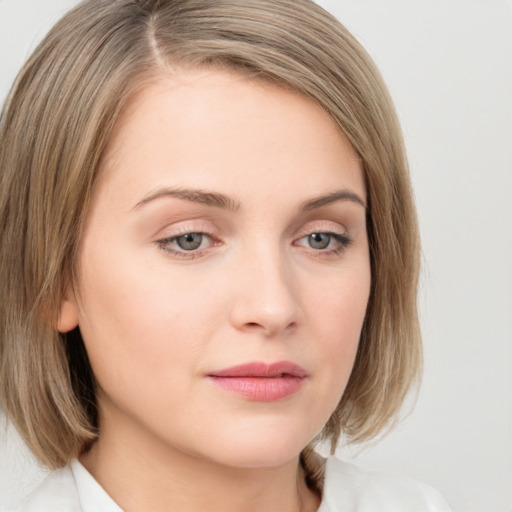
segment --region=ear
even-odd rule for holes
[[[71,286],[68,286],[61,301],[60,309],[56,327],[59,332],[66,333],[72,330],[78,326],[78,308],[76,298]]]

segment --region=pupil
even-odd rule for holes
[[[330,241],[330,235],[323,233],[316,233],[309,235],[309,241],[312,248],[319,249],[324,249],[329,245]]]
[[[202,240],[202,235],[199,233],[190,233],[185,235],[181,236],[177,239],[177,243],[180,248],[184,250],[194,250],[200,247]]]

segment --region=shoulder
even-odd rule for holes
[[[318,512],[388,512],[450,512],[450,508],[440,493],[431,487],[409,478],[380,473],[363,471],[354,465],[340,460],[334,457],[329,457],[326,462],[324,487],[322,505]]]
[[[50,473],[36,489],[25,499],[21,503],[16,509],[10,512],[53,512],[57,511],[74,512],[81,512],[81,509],[74,477],[70,467],[66,467]]]

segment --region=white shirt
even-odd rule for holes
[[[334,457],[329,457],[326,462],[325,479],[322,501],[318,512],[450,512],[450,508],[443,498],[435,489],[411,479],[379,473],[364,472],[353,465],[342,461]],[[76,460],[67,467],[51,473],[33,493],[14,512],[122,512],[122,510],[83,466]]]

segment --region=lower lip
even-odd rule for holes
[[[253,401],[268,402],[274,401],[288,397],[298,392],[303,385],[304,377],[289,376],[277,377],[223,377],[209,376],[213,383],[226,390],[235,393]]]

